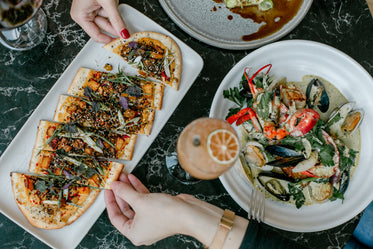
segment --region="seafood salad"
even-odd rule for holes
[[[237,86],[223,91],[224,98],[234,102],[234,107],[230,108],[226,119],[230,124],[238,126],[241,131],[242,149],[240,159],[246,175],[253,185],[266,190],[266,196],[279,201],[288,202],[299,208],[304,205],[308,205],[343,199],[351,177],[358,162],[360,146],[360,127],[364,114],[363,110],[357,108],[354,103],[350,102],[330,83],[320,77],[312,75],[305,75],[302,82],[287,82],[286,78],[277,78],[269,73],[272,65],[268,64],[250,76],[250,68],[245,68],[241,81]]]

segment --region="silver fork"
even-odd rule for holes
[[[250,199],[249,210],[248,215],[248,219],[253,219],[258,221],[259,223],[264,221],[265,200],[265,194],[263,190],[258,188],[254,188],[252,191]]]

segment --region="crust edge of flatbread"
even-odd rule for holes
[[[164,85],[163,84],[155,83],[154,86],[154,109],[159,110],[163,109],[162,108],[163,102],[164,89]]]
[[[104,188],[107,189],[111,189],[111,183],[117,180],[122,172],[124,167],[124,164],[119,163],[115,162],[111,162],[111,166],[108,177],[105,182],[105,184]]]
[[[137,138],[137,135],[130,135],[130,138],[128,143],[122,151],[123,152],[118,155],[118,159],[125,160],[132,160],[133,154],[134,154],[134,150]]]
[[[46,133],[48,128],[53,125],[54,126],[59,126],[60,124],[56,122],[52,122],[45,120],[40,120],[37,130],[37,134],[35,142],[33,149],[34,151],[39,150],[39,151],[43,149],[47,150],[51,150],[51,148],[49,145],[45,144],[47,140],[46,137]]]
[[[79,68],[75,76],[74,77],[72,82],[69,87],[67,91],[67,95],[68,94],[79,96],[84,96],[84,92],[83,88],[85,84],[88,80],[88,76],[95,70],[93,70],[86,68]]]
[[[58,101],[57,106],[55,110],[55,115],[54,113],[53,121],[64,123],[66,123],[66,119],[69,115],[67,111],[67,107],[72,103],[72,96],[64,95],[60,95]]]

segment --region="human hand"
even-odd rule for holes
[[[96,42],[103,43],[108,43],[114,39],[108,35],[104,34],[101,30],[105,31],[115,36],[119,36],[125,39],[129,38],[130,35],[122,18],[118,10],[118,0],[73,0],[71,7],[70,14],[73,20],[81,26],[89,36],[93,38]]]
[[[194,237],[206,245],[210,245],[218,227],[223,210],[206,202],[204,202],[190,195],[183,194],[175,196],[159,193],[149,193],[149,190],[133,175],[129,175],[121,174],[118,181],[111,183],[112,190],[105,190],[105,201],[110,221],[115,227],[135,245],[149,245],[154,243],[159,240],[175,234],[182,234]],[[238,248],[241,241],[247,225],[247,220],[237,216],[236,215],[235,224],[231,231],[229,239],[224,248]]]
[[[113,182],[111,186],[112,190],[105,190],[105,202],[107,207],[107,211],[112,224],[135,245],[149,245],[159,240],[177,233],[183,233],[181,217],[183,213],[188,212],[186,206],[182,200],[176,197],[170,195],[158,193],[150,194],[149,190],[133,175],[120,174],[119,181]]]

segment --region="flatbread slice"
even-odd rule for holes
[[[149,109],[140,109],[132,108],[123,109],[118,101],[108,102],[96,102],[82,98],[64,95],[61,95],[59,99],[53,120],[58,122],[67,123],[75,123],[85,127],[90,127],[98,129],[104,129],[119,133],[128,134],[137,134],[150,135],[155,116],[155,110]]]
[[[99,194],[100,190],[81,185],[68,178],[60,176],[47,176],[16,173],[12,172],[11,175],[12,188],[17,205],[29,222],[35,227],[45,229],[59,229],[74,222],[78,218],[86,211],[95,200]]]
[[[86,156],[103,157],[127,160],[131,160],[137,137],[137,135],[118,134],[108,130],[87,128],[74,124],[65,124],[41,120],[39,124],[37,135],[32,157],[35,158],[41,150],[55,151],[60,150],[68,154],[74,154]]]
[[[164,88],[163,84],[154,82],[144,78],[126,75],[122,72],[114,73],[101,72],[86,68],[80,68],[74,78],[72,83],[68,89],[67,94],[83,97],[95,97],[96,99],[100,99],[104,102],[112,99],[116,99],[119,101],[120,97],[128,98],[130,104],[143,109],[147,108],[160,110],[162,106]]]
[[[180,82],[182,69],[182,57],[180,49],[176,42],[170,37],[160,33],[148,31],[144,31],[132,34],[130,38],[125,40],[121,38],[119,38],[105,45],[104,48],[120,56],[121,57],[132,66],[138,69],[140,74],[146,77],[151,77],[159,80],[177,90],[178,90]]]
[[[124,165],[116,162],[101,158],[97,158],[66,153],[60,150],[54,151],[55,152],[43,150],[41,151],[36,151],[30,162],[29,168],[29,172],[37,174],[45,175],[49,174],[65,176],[69,178],[76,178],[78,183],[99,188],[111,189],[111,183],[119,178],[119,176],[123,169]]]

